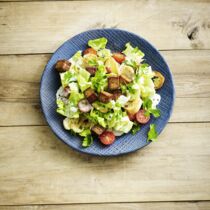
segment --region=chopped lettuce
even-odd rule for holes
[[[71,82],[73,82],[77,80],[75,72],[69,71],[67,71],[63,73],[60,73],[61,83],[63,87],[69,86],[67,85]]]
[[[151,114],[156,118],[160,116],[160,110],[155,108],[155,110],[152,105],[152,100],[150,98],[146,98],[143,102],[143,108],[146,112],[145,114],[147,117],[150,113]]]
[[[63,101],[58,99],[56,101],[57,107],[56,111],[58,112],[56,113],[62,114],[60,115],[66,116],[65,111],[65,105]]]
[[[132,120],[131,122],[127,116],[124,117],[122,117],[120,121],[117,121],[116,126],[115,124],[114,129],[117,131],[121,131],[125,133],[128,133],[132,128],[133,124]]]
[[[99,66],[97,71],[96,72],[95,76],[91,78],[91,80],[93,88],[94,89],[98,92],[100,92],[104,90],[108,85],[108,83],[105,67],[103,66]]]
[[[82,92],[88,88],[91,87],[91,82],[89,81],[90,75],[90,73],[84,69],[82,68],[80,68],[77,77],[78,84]]]
[[[93,137],[90,135],[88,135],[86,136],[85,137],[83,140],[82,145],[84,147],[89,147],[93,142]]]
[[[144,53],[140,50],[139,49],[138,47],[133,48],[130,43],[128,43],[124,46],[126,46],[126,48],[123,52],[126,56],[126,61],[129,65],[133,66],[140,63],[141,62],[143,57],[144,57]],[[133,63],[134,62],[136,63]]]
[[[72,62],[70,63],[76,66],[80,66],[83,62],[82,51],[79,51],[77,52],[73,55],[69,61]]]
[[[111,51],[108,49],[102,49],[100,50],[99,50],[97,54],[99,54],[97,55],[105,60],[111,57],[112,55]]]
[[[148,133],[148,137],[147,140],[150,141],[148,140],[154,141],[158,140],[157,139],[158,134],[156,130],[156,125],[154,124],[150,124],[150,128]]]
[[[102,126],[102,127],[106,127],[107,125],[104,118],[102,113],[96,110],[92,109],[89,115],[87,116],[89,119],[90,120],[96,124],[98,124]]]
[[[135,122],[131,130],[132,135],[135,135],[140,129],[140,125],[136,123]]]
[[[70,91],[79,92],[79,88],[77,83],[75,82],[71,82],[70,84],[69,82]]]
[[[97,51],[101,49],[104,49],[105,48],[107,43],[107,39],[103,37],[101,38],[95,39],[93,40],[89,40],[88,42],[88,46],[89,46],[96,50]]]

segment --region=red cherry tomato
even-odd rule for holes
[[[115,140],[115,135],[112,133],[114,132],[106,131],[104,132],[100,135],[99,134],[99,138],[102,144],[103,143],[105,145],[109,145],[113,143]]]
[[[150,119],[150,114],[149,116],[145,116],[145,111],[142,109],[138,111],[136,115],[136,119],[138,123],[139,122],[141,124],[146,124]]]
[[[87,48],[87,49],[83,51],[83,55],[88,54],[92,54],[97,55],[96,49],[95,51],[93,48]]]
[[[117,53],[113,53],[113,56],[112,56],[120,65],[125,59],[125,55],[121,54],[123,53],[118,52]]]

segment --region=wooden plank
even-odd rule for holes
[[[113,158],[105,158],[93,157],[74,152],[61,142],[57,140],[49,128],[45,126],[5,127],[0,127],[0,168],[0,201],[1,205],[47,204],[70,203],[125,202],[166,201],[210,200],[210,167],[209,163],[210,159],[210,123],[179,123],[177,124],[168,124],[166,128],[160,136],[159,141],[135,153],[125,156]]]
[[[63,210],[99,210],[97,209],[104,210],[109,210],[107,209],[116,210],[146,210],[184,210],[209,210],[210,208],[210,202],[206,201],[208,202],[200,201],[202,202],[164,202],[144,203],[126,203],[106,204],[82,204],[62,205],[43,205],[23,206],[0,206],[0,210],[58,210],[56,209]]]
[[[19,55],[17,56],[13,55],[11,56],[0,56],[0,99],[15,98],[25,99],[29,98],[34,99],[39,99],[39,83],[43,69],[49,59],[50,55]],[[168,62],[174,75],[175,84],[177,97],[194,97],[198,98],[203,97],[210,97],[210,51],[208,50],[206,51],[165,51],[161,52],[164,56]]]
[[[203,1],[164,1],[159,0],[153,1],[131,1],[128,0],[124,1],[58,1],[36,2],[2,2],[0,8],[1,13],[0,20],[0,46],[0,54],[16,54],[39,53],[51,53],[66,40],[80,32],[95,28],[121,28],[138,34],[144,37],[160,49],[210,49],[210,21],[209,16],[210,10],[210,6],[209,2]],[[128,17],[126,14],[132,10],[132,15]]]
[[[0,126],[8,126],[29,125],[46,125],[40,106],[39,102],[35,102],[30,100],[25,102],[26,101],[14,100],[10,100],[8,101],[0,101],[0,110],[3,110],[1,114],[0,122]],[[174,110],[171,118],[169,122],[210,122],[210,111],[209,106],[210,102],[210,98],[176,98]]]

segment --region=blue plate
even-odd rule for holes
[[[147,141],[147,131],[148,133],[150,123],[155,123],[157,127],[157,132],[160,133],[166,125],[172,112],[175,92],[171,73],[168,66],[163,58],[160,54],[149,42],[137,35],[123,30],[115,29],[97,29],[84,32],[77,35],[67,41],[54,53],[46,66],[41,79],[40,95],[41,99],[41,106],[47,122],[57,137],[77,151],[94,155],[105,156],[115,156],[132,152],[137,150],[149,144]],[[124,48],[126,43],[129,42],[134,46],[138,46],[145,54],[145,61],[152,66],[152,69],[160,71],[166,78],[164,85],[158,92],[162,98],[160,104],[158,105],[162,116],[156,119],[152,118],[148,124],[143,126],[139,132],[136,135],[128,134],[118,137],[114,144],[107,146],[103,146],[98,139],[94,139],[94,143],[88,148],[83,148],[81,145],[81,137],[71,135],[69,131],[65,130],[62,122],[64,118],[56,112],[56,92],[60,85],[60,81],[59,74],[54,69],[54,64],[61,59],[69,59],[73,54],[79,50],[83,50],[87,48],[88,40],[98,38],[101,37],[106,37],[108,41],[107,47],[113,51],[122,51]]]

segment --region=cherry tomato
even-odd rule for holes
[[[154,71],[155,74],[153,78],[152,78],[154,83],[155,89],[159,89],[163,86],[165,79],[165,78],[160,72],[156,71]]]
[[[87,49],[83,51],[83,55],[90,54],[98,55],[97,54],[96,50],[92,49],[94,48],[87,48]]]
[[[137,122],[139,122],[141,124],[146,124],[150,119],[150,114],[149,116],[145,116],[145,111],[142,109],[140,109],[136,114],[136,118]]]
[[[121,54],[123,53],[118,52],[117,53],[113,53],[113,56],[112,56],[120,65],[125,59],[125,55]]]
[[[107,131],[103,132],[100,136],[99,134],[99,138],[102,144],[103,143],[105,145],[109,145],[113,143],[115,141],[115,137],[114,133],[109,131]]]

